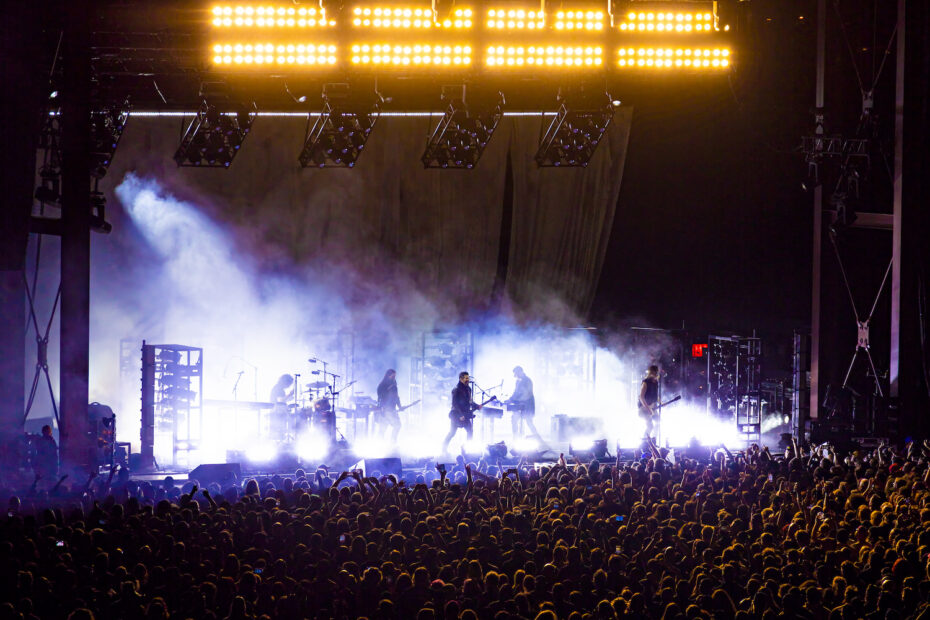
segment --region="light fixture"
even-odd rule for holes
[[[497,92],[493,99],[489,98],[484,101],[479,97],[466,97],[466,89],[464,85],[444,88],[443,99],[449,102],[446,110],[430,137],[425,151],[421,158],[425,168],[451,168],[470,169],[476,166],[503,115],[503,108],[506,103],[503,93]]]
[[[379,116],[383,99],[378,92],[351,93],[347,83],[332,83],[323,85],[323,110],[311,127],[308,117],[308,128],[303,149],[298,157],[301,167],[354,167],[366,144],[371,131]]]
[[[612,97],[602,90],[581,88],[560,91],[558,99],[559,105],[558,111],[540,142],[535,158],[539,167],[586,167],[611,121],[615,111]]]
[[[225,84],[216,82],[202,84],[201,91],[202,103],[197,115],[188,127],[174,158],[179,167],[229,167],[249,132],[257,112],[256,104],[232,104],[228,98]]]

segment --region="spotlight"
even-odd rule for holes
[[[114,154],[130,114],[130,104],[127,100],[120,105],[108,106],[93,111],[91,115],[90,138],[91,174],[96,179],[102,178],[106,173]]]
[[[350,97],[349,84],[325,84],[323,88],[323,111],[307,133],[304,146],[299,156],[299,161],[302,167],[354,167],[380,114],[383,98],[376,92],[362,98]]]
[[[174,157],[178,166],[209,167],[229,167],[251,127],[257,112],[257,106],[253,103],[246,106],[238,106],[234,114],[222,110],[220,106],[232,107],[225,93],[225,84],[202,84],[201,94],[202,103],[197,115],[188,128]]]
[[[461,89],[460,96],[448,96],[448,90],[442,94],[449,102],[446,112],[430,136],[426,149],[421,159],[425,168],[446,168],[471,169],[476,165],[503,115],[503,108],[506,102],[502,93],[498,92],[494,100],[469,106],[466,100],[466,91],[464,86],[455,86]]]
[[[559,94],[559,109],[540,143],[535,158],[539,167],[586,167],[611,121],[615,111],[612,97],[602,91],[594,93],[582,89]]]
[[[254,463],[263,464],[271,462],[277,455],[276,447],[271,442],[262,442],[251,446],[245,450],[245,455],[247,460]]]
[[[489,459],[496,461],[506,458],[508,449],[504,441],[487,445],[487,452]]]

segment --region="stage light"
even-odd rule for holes
[[[503,108],[506,102],[502,93],[498,92],[495,99],[482,102],[479,97],[474,101],[467,100],[464,85],[459,96],[443,96],[449,103],[444,115],[430,136],[426,149],[421,158],[425,168],[458,168],[471,169],[477,164],[503,115]]]
[[[263,464],[269,463],[277,457],[277,448],[272,442],[258,442],[246,448],[245,453],[246,459],[252,463]]]
[[[276,27],[295,28],[331,27],[336,25],[336,21],[328,18],[325,9],[316,7],[267,7],[233,6],[213,6],[211,24],[217,28],[272,28]]]
[[[257,112],[257,108],[254,103],[247,105],[232,105],[225,93],[225,84],[217,83],[205,83],[201,89],[202,103],[197,115],[188,127],[174,158],[178,166],[221,167],[229,167],[249,132]],[[237,110],[233,113],[222,110],[221,105]]]
[[[127,99],[125,102],[119,105],[105,106],[95,110],[91,113],[90,142],[91,173],[94,178],[99,179],[105,176],[122,134],[129,117],[131,107]]]
[[[712,13],[704,11],[699,12],[680,10],[669,10],[671,11],[647,12],[629,12],[623,15],[616,24],[620,31],[626,33],[651,32],[675,33],[684,34],[692,32],[708,33],[715,30]]]
[[[603,51],[601,47],[596,45],[563,45],[553,46],[531,45],[527,46],[515,45],[490,45],[485,56],[485,63],[487,67],[530,68],[546,67],[551,68],[585,68],[589,69],[598,68],[603,65]]]
[[[487,28],[492,29],[523,30],[530,29],[530,30],[541,29],[545,28],[545,13],[541,10],[511,9],[507,10],[500,8],[487,9]]]
[[[354,167],[378,118],[383,100],[377,93],[366,93],[360,97],[351,95],[348,84],[326,84],[323,88],[324,109],[306,136],[304,146],[299,156],[299,161],[302,167]]]
[[[512,444],[511,449],[512,454],[516,456],[523,456],[539,452],[540,444],[538,440],[531,438],[523,438],[515,440]]]
[[[218,43],[213,46],[213,62],[217,65],[243,65],[247,66],[268,65],[298,65],[316,68],[325,68],[334,66],[337,62],[337,45],[323,43],[274,44],[270,43],[246,43]]]
[[[621,48],[617,50],[617,66],[621,68],[628,68],[643,67],[647,68],[708,69],[725,69],[729,67],[731,62],[731,51],[727,48],[650,48]]]
[[[559,108],[540,144],[534,157],[539,167],[586,167],[613,117],[615,109],[612,103],[613,99],[609,94],[596,90],[592,91],[583,88],[559,93]]]
[[[414,65],[419,66],[444,66],[465,67],[470,65],[472,61],[471,54],[473,49],[469,46],[460,44],[452,45],[415,44],[411,45],[380,43],[369,44],[365,43],[358,43],[351,46],[351,63],[355,65],[379,65],[397,67]]]
[[[596,439],[587,437],[573,439],[569,445],[569,454],[583,461],[604,458],[608,456],[607,439]]]
[[[602,31],[604,27],[604,23],[605,13],[601,10],[578,10],[558,11],[553,24],[556,30],[563,31]]]
[[[320,463],[325,459],[330,449],[330,442],[326,436],[319,434],[308,432],[303,434],[298,438],[296,448],[298,457],[302,463]]]
[[[433,27],[433,10],[428,7],[355,7],[352,11],[352,23],[355,28],[389,28],[412,29],[428,29]]]

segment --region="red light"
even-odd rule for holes
[[[703,357],[705,352],[708,347],[708,344],[692,344],[692,357],[699,358]]]

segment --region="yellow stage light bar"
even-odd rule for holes
[[[732,59],[730,50],[726,48],[683,48],[628,47],[617,49],[617,67],[622,68],[642,68],[714,69],[726,69],[731,65]]]
[[[434,23],[434,15],[431,7],[395,7],[368,6],[364,7],[355,7],[352,11],[352,23],[354,27],[367,28],[429,29],[435,27],[450,29],[468,29],[473,27],[473,11],[469,8],[457,8],[446,18],[442,22]]]
[[[213,55],[212,60],[214,65],[221,66],[298,66],[322,68],[337,65],[337,46],[330,44],[317,44],[229,43],[217,43],[212,46]]]
[[[391,67],[423,67],[462,68],[470,66],[472,61],[472,48],[467,45],[420,44],[358,43],[351,46],[351,63],[358,66]]]
[[[640,11],[631,11],[622,17],[618,27],[622,32],[637,33],[709,33],[716,30],[714,16],[711,11],[682,11],[642,10]]]
[[[578,10],[558,11],[555,17],[554,26],[557,31],[577,31],[598,32],[603,31],[605,22],[605,14],[603,10],[583,9]]]
[[[583,46],[545,45],[534,46],[492,45],[487,48],[485,63],[488,67],[509,69],[516,68],[597,68],[603,66],[603,49],[599,46]]]
[[[542,30],[545,26],[545,13],[541,10],[510,9],[496,8],[487,10],[486,25],[488,29],[507,30]]]
[[[280,6],[218,5],[212,8],[212,26],[220,28],[302,28],[329,27],[337,25],[335,20],[328,19],[324,9],[313,7]]]

